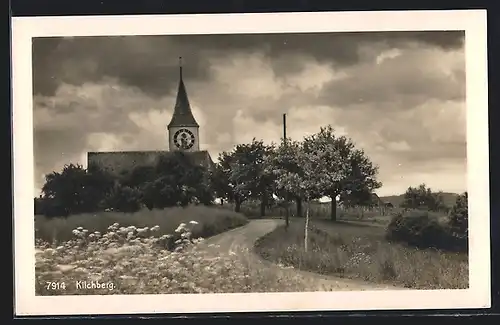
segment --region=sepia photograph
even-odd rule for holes
[[[17,308],[24,314],[44,314],[397,309],[487,307],[490,302],[487,84],[486,75],[486,16],[484,11],[397,12],[81,17],[71,20],[62,17],[13,19],[14,223]]]

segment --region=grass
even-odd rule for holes
[[[58,244],[73,239],[72,231],[78,227],[82,227],[92,232],[98,231],[104,234],[110,225],[117,223],[123,225],[139,227],[151,227],[158,225],[160,229],[159,235],[170,234],[177,228],[180,223],[192,221],[198,222],[198,224],[193,230],[193,235],[197,237],[209,237],[239,226],[245,225],[248,221],[246,217],[242,214],[231,211],[211,207],[199,206],[191,206],[184,208],[170,208],[162,210],[144,210],[133,213],[109,212],[101,212],[93,214],[85,214],[73,215],[66,218],[48,218],[44,216],[35,215],[35,238],[47,242]]]
[[[468,258],[466,254],[450,253],[432,249],[421,250],[387,242],[384,238],[385,228],[365,224],[345,222],[331,222],[319,220],[312,220],[309,235],[309,253],[304,253],[304,219],[293,219],[287,232],[283,226],[257,241],[255,249],[264,258],[274,262],[304,270],[373,282],[383,284],[389,284],[416,289],[451,289],[468,287]]]
[[[248,250],[241,249],[233,254],[225,255],[217,253],[209,254],[207,250],[203,249],[204,241],[200,238],[193,237],[193,229],[197,226],[196,222],[190,222],[180,225],[174,232],[180,237],[174,250],[166,250],[163,243],[173,234],[159,235],[166,232],[157,226],[139,229],[134,227],[122,227],[118,224],[113,224],[104,232],[92,232],[82,228],[74,229],[72,238],[62,242],[56,247],[40,239],[36,243],[36,295],[131,294],[213,293],[305,291],[307,283],[297,275],[280,273],[253,263]]]

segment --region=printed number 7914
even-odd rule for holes
[[[46,282],[46,286],[47,290],[65,290],[66,288],[66,286],[64,282]]]

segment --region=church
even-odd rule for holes
[[[182,71],[182,64],[180,64],[179,70],[179,81],[176,101],[173,114],[169,124],[166,126],[167,132],[168,150],[148,151],[122,151],[100,152],[87,152],[87,166],[94,164],[107,171],[113,174],[118,175],[130,170],[137,166],[154,165],[160,156],[177,151],[181,151],[191,158],[195,164],[201,165],[207,168],[211,168],[214,163],[208,152],[200,149],[199,125],[193,115],[183,78]]]

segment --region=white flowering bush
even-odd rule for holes
[[[301,280],[258,267],[248,260],[250,252],[242,250],[225,254],[209,254],[207,249],[201,246],[203,238],[192,238],[192,230],[197,224],[196,220],[186,223],[181,223],[172,234],[159,235],[159,226],[138,228],[133,226],[125,227],[115,223],[109,227],[105,233],[92,232],[80,227],[73,230],[73,238],[55,246],[41,240],[36,241],[36,276],[37,280],[36,295],[96,294],[209,293],[284,291],[302,291],[304,284]],[[218,247],[212,247],[216,253]]]

